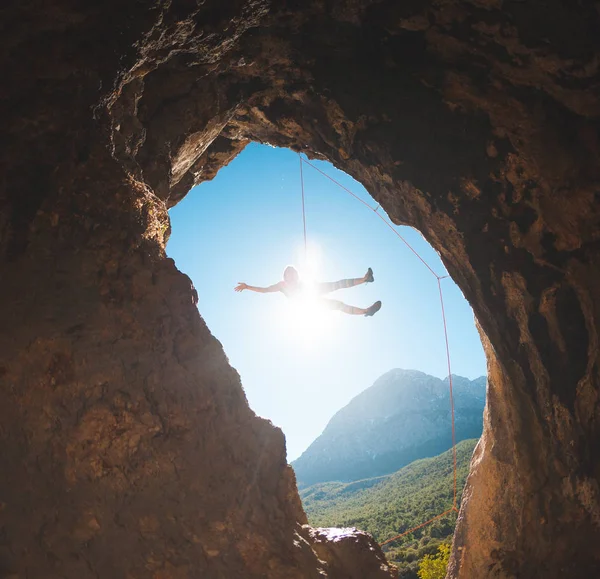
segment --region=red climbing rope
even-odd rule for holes
[[[395,541],[419,529],[424,527],[433,522],[449,514],[456,509],[452,508],[432,518],[425,522],[402,533],[384,541],[379,545],[383,546],[390,543]]]
[[[453,512],[458,512],[457,499],[457,462],[455,428],[455,415],[451,366],[451,361],[447,327],[443,296],[443,291],[441,281],[450,275],[439,276],[435,271],[426,261],[406,240],[386,218],[378,212],[380,206],[379,204],[374,208],[345,186],[300,155],[300,170],[302,193],[302,205],[304,228],[304,240],[306,252],[306,225],[304,195],[304,186],[302,166],[305,163],[327,178],[371,210],[407,247],[435,277],[438,285],[443,327],[448,371],[450,405],[451,415],[452,448],[453,454],[453,502],[451,508],[438,515],[424,522],[382,542],[381,546],[394,542],[435,521]]]
[[[437,281],[438,284],[441,308],[444,331],[448,372],[449,382],[449,393],[451,409],[452,444],[453,456],[453,509],[456,509],[457,505],[457,460],[456,451],[455,428],[455,418],[453,392],[453,385],[449,347],[447,327],[441,283],[439,277]]]
[[[304,258],[306,263],[308,257],[307,254],[307,242],[306,223],[305,200],[304,186],[302,157],[299,154],[300,164],[300,180],[301,184],[302,204],[303,225],[304,241]]]
[[[427,263],[414,249],[404,238],[385,217],[378,213],[375,214],[379,217],[397,237],[399,237],[401,240],[425,266],[439,281],[440,277],[435,272]]]
[[[441,279],[423,258],[418,253],[405,239],[384,216],[377,212],[380,207],[379,203],[375,209],[368,203],[336,180],[299,155],[301,163],[305,163],[334,183],[347,192],[376,214],[377,217],[382,220],[395,235],[401,239],[401,240],[422,263],[436,278]]]
[[[305,163],[311,167],[344,190],[368,208],[374,210],[371,206],[357,195],[326,173],[321,170],[313,164],[306,159],[305,160],[300,154],[299,156],[301,164]]]

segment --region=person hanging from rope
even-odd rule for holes
[[[234,289],[237,293],[245,290],[254,291],[260,293],[269,293],[280,292],[289,298],[295,298],[306,294],[306,288],[300,279],[298,271],[292,265],[285,268],[283,275],[283,280],[273,285],[266,287],[251,286],[241,281]],[[374,281],[373,271],[370,267],[366,274],[361,278],[345,279],[333,282],[315,283],[316,294],[319,296],[341,289],[353,287],[365,283],[369,283]],[[360,308],[348,305],[340,301],[319,297],[319,302],[329,309],[338,310],[346,314],[355,315],[373,316],[381,307],[381,301],[377,301],[367,308]]]

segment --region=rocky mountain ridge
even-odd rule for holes
[[[323,432],[297,460],[292,463],[300,486],[334,480],[349,481],[378,476],[394,472],[415,460],[440,454],[452,446],[451,415],[448,379],[443,380],[415,370],[394,369],[387,372],[333,416]],[[456,438],[457,442],[469,438],[478,438],[482,433],[487,379],[483,376],[472,381],[463,377],[453,375]]]

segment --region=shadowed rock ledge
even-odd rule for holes
[[[117,2],[6,0],[2,5],[0,116],[0,446],[0,577],[288,578],[335,577],[335,563],[319,559],[332,551],[307,529],[280,432],[250,412],[237,375],[198,314],[196,291],[163,252],[170,228],[167,212],[195,184],[210,178],[251,140],[291,147],[331,161],[363,183],[396,223],[415,225],[434,246],[474,309],[488,358],[489,383],[484,429],[464,495],[449,573],[449,578],[588,578],[600,574],[600,372],[599,367],[600,265],[600,28],[597,4],[588,2],[444,1],[276,0]],[[380,560],[361,547],[367,568]]]
[[[345,579],[383,579],[398,575],[393,566],[388,564],[379,546],[373,543],[371,536],[364,532],[351,528],[338,529],[326,528],[319,528],[308,531],[313,542],[313,548],[320,558],[327,561],[327,571],[333,576]],[[369,553],[370,557],[365,557],[365,553]]]

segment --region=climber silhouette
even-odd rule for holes
[[[237,292],[248,290],[260,293],[267,293],[280,292],[289,298],[293,298],[302,296],[306,288],[300,279],[298,272],[294,267],[290,266],[285,268],[283,275],[283,280],[273,285],[266,287],[251,286],[241,282],[233,289]],[[361,278],[345,279],[333,282],[315,283],[315,293],[319,296],[340,289],[352,287],[365,283],[369,283],[374,281],[373,271],[370,267],[366,274]],[[367,308],[360,308],[348,305],[340,301],[319,297],[319,302],[329,309],[342,311],[347,314],[356,315],[373,316],[381,307],[381,301],[376,302]]]

